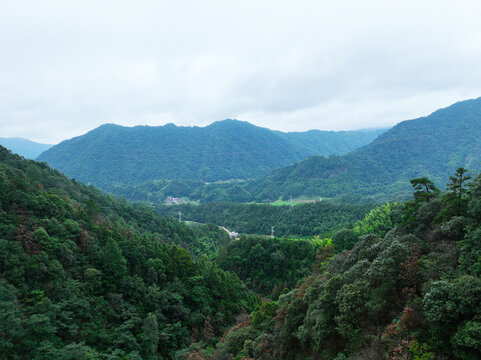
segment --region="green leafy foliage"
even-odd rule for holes
[[[224,249],[220,249],[217,261],[220,267],[228,271],[234,272],[252,289],[261,294],[276,297],[286,288],[293,288],[298,281],[311,274],[316,258],[317,251],[320,246],[320,242],[308,240],[281,239],[275,238],[247,236],[233,242]]]
[[[237,276],[224,271],[201,255],[207,246],[213,252],[228,240],[224,232],[212,226],[189,227],[171,219],[159,216],[148,206],[134,206],[101,194],[95,189],[69,180],[43,163],[25,160],[0,147],[0,359],[151,359],[174,358],[175,352],[199,341],[208,344],[221,335],[226,327],[233,324],[238,314],[253,308],[255,300]],[[212,336],[207,340],[197,336],[206,328],[206,318]]]
[[[352,249],[362,235],[375,235],[381,237],[385,236],[387,232],[393,228],[395,223],[398,221],[399,213],[402,207],[401,203],[386,203],[371,210],[365,217],[354,224],[353,228],[343,228],[337,231],[332,238],[332,244],[337,252],[339,252]]]
[[[321,235],[337,229],[341,226],[352,224],[363,218],[366,213],[374,206],[370,204],[353,204],[335,203],[327,201],[318,201],[313,203],[300,204],[292,207],[285,205],[275,206],[264,204],[207,203],[197,205],[189,204],[174,206],[157,206],[157,210],[162,214],[175,217],[180,210],[185,219],[203,223],[212,223],[226,227],[230,230],[245,234],[271,235],[271,226],[275,227],[275,236],[310,236]]]
[[[254,359],[408,359],[481,359],[481,283],[480,246],[481,222],[480,213],[481,175],[470,183],[463,195],[463,216],[445,209],[456,209],[459,204],[459,192],[453,197],[450,184],[445,195],[429,189],[429,196],[418,196],[403,206],[391,203],[375,209],[352,229],[343,229],[333,237],[332,244],[349,244],[352,236],[354,244],[351,250],[343,251],[331,260],[326,267],[321,267],[293,290],[280,296],[278,300],[268,307],[260,307],[243,326],[232,328],[218,345],[217,359],[241,358],[250,357]],[[412,187],[415,193],[421,190],[415,180]],[[462,176],[457,170],[455,178]]]

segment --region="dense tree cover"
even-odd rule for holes
[[[137,185],[127,186],[122,184],[116,183],[109,188],[109,192],[114,195],[128,199],[132,201],[140,201],[158,204],[162,204],[168,196],[183,198],[181,197],[193,198],[197,192],[205,186],[204,182],[184,180],[167,180],[154,180],[141,183]],[[235,183],[241,183],[244,181],[236,180]]]
[[[223,270],[235,272],[246,284],[250,288],[258,293],[275,299],[284,291],[295,286],[299,282],[314,271],[318,272],[322,267],[325,261],[336,253],[351,249],[362,236],[375,233],[382,237],[393,227],[400,215],[401,204],[395,203],[388,203],[371,210],[363,219],[356,222],[348,228],[340,228],[343,223],[339,223],[332,239],[328,237],[315,236],[310,238],[275,238],[263,236],[245,236],[236,241],[220,246],[216,261]]]
[[[304,132],[290,132],[286,133],[280,132],[275,132],[279,135],[297,147],[307,149],[306,153],[325,156],[336,155],[341,155],[361,147],[367,144],[373,140],[379,135],[386,131],[388,129],[371,129],[367,130],[347,131],[328,131],[312,130]]]
[[[332,238],[332,245],[337,252],[340,252],[344,250],[350,250],[359,240],[363,235],[376,234],[382,237],[390,230],[391,230],[400,217],[400,210],[402,207],[401,203],[387,203],[373,209],[361,220],[354,224],[353,228],[343,228],[337,231]]]
[[[275,236],[309,236],[322,235],[328,232],[335,230],[344,225],[352,224],[361,219],[374,206],[369,204],[351,204],[335,203],[327,201],[301,204],[292,207],[288,206],[275,206],[263,204],[210,203],[203,203],[198,205],[188,204],[173,206],[157,206],[157,210],[163,215],[177,216],[179,210],[185,219],[203,223],[212,223],[226,227],[230,230],[245,234],[271,235],[271,227],[275,227]]]
[[[0,138],[0,145],[10,150],[15,153],[30,159],[34,159],[53,145],[34,142],[27,139],[19,138]]]
[[[159,127],[136,126],[132,128],[106,124],[82,136],[65,141],[51,148],[39,156],[38,160],[47,162],[52,166],[71,177],[88,182],[119,195],[126,196],[139,191],[128,187],[154,180],[211,181],[234,179],[247,179],[267,174],[271,170],[298,161],[315,154],[329,155],[352,150],[367,143],[376,137],[382,130],[342,132],[332,132],[312,131],[304,133],[281,133],[236,120],[226,120],[217,122],[205,127],[178,127],[172,124]],[[167,193],[166,196],[178,196],[178,193]]]
[[[351,250],[343,251],[314,273],[295,289],[280,296],[278,300],[264,303],[243,322],[225,333],[215,352],[198,349],[192,353],[195,359],[384,359],[481,359],[481,174],[469,184],[461,167],[450,180],[446,192],[441,194],[429,185],[423,192],[415,180],[413,185],[416,196],[399,210],[399,206],[395,206],[389,211],[379,209],[380,214],[372,214],[379,226],[373,227],[360,226],[367,235],[361,236]],[[389,212],[390,216],[379,215]],[[383,217],[386,224],[380,224]]]
[[[252,308],[254,299],[236,275],[223,271],[204,257],[194,258],[183,246],[199,254],[226,241],[225,235],[214,226],[188,227],[173,220],[157,215],[150,207],[136,207],[103,195],[95,189],[69,180],[43,163],[25,160],[0,147],[0,359],[174,359],[178,351],[194,343],[205,346],[216,341],[226,327],[233,324],[237,315]]]
[[[330,245],[330,243],[321,241],[317,239],[289,239],[248,236],[239,239],[220,249],[219,254],[216,261],[222,269],[236,273],[246,284],[250,288],[260,294],[276,298],[284,289],[293,288],[298,281],[311,274],[319,248]]]
[[[481,170],[481,128],[478,123],[481,116],[481,98],[457,103],[447,108],[439,110],[426,117],[402,122],[384,133],[368,145],[344,155],[327,157],[312,156],[298,163],[272,171],[269,175],[240,184],[233,184],[229,186],[212,184],[201,188],[191,197],[205,201],[254,201],[259,202],[274,201],[281,197],[315,196],[329,198],[334,198],[352,195],[372,197],[376,200],[406,200],[410,194],[410,179],[426,176],[438,186],[446,183],[457,167],[462,166],[477,171]],[[242,199],[238,200],[238,193],[242,194]],[[228,198],[230,194],[234,195],[233,199]],[[231,190],[235,185],[236,191]]]

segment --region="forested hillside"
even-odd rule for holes
[[[257,293],[276,299],[281,293],[293,288],[300,281],[311,274],[313,266],[316,262],[316,256],[327,242],[317,238],[309,239],[289,239],[249,236],[229,244],[222,248],[216,261],[222,269],[236,273],[246,284],[250,288]]]
[[[388,203],[373,209],[360,221],[351,221],[328,238],[286,239],[248,236],[232,242],[215,226],[189,226],[156,214],[150,205],[134,206],[101,194],[96,189],[68,179],[45,164],[23,159],[0,147],[0,359],[173,359],[177,360],[270,359],[312,360],[371,359],[476,359],[481,357],[481,241],[481,176],[472,179],[463,167],[451,173],[445,192],[440,191],[434,182],[424,177],[410,179],[414,199],[405,203]],[[268,205],[239,205],[228,210],[248,209],[258,218]],[[263,296],[262,302],[249,291],[239,277],[255,292]],[[304,209],[301,218],[310,224],[309,212]],[[294,206],[290,213],[303,206],[319,206],[321,203]]]
[[[481,359],[481,241],[481,175],[471,182],[464,169],[458,169],[449,180],[446,193],[441,193],[428,178],[418,178],[411,181],[414,191],[414,200],[408,202],[399,210],[387,208],[372,214],[371,221],[364,221],[354,228],[341,230],[333,237],[332,244],[345,244],[337,249],[338,255],[329,260],[329,254],[326,250],[309,278],[295,289],[280,296],[278,301],[266,301],[243,323],[226,332],[215,349],[191,348],[191,359],[323,359],[327,360],[356,359],[414,359],[418,360],[451,359]],[[349,245],[345,239],[353,239]]]
[[[342,132],[330,132],[312,131],[304,133],[281,133],[236,120],[226,120],[217,122],[205,127],[178,127],[172,124],[157,127],[139,126],[129,128],[111,124],[104,125],[84,135],[63,142],[53,147],[39,156],[38,161],[45,161],[60,171],[73,178],[99,186],[103,189],[111,191],[120,186],[130,186],[154,180],[172,180],[209,182],[233,179],[247,179],[267,174],[271,170],[290,164],[315,154],[329,155],[343,153],[365,144],[377,136],[382,130]]]
[[[45,164],[23,159],[0,146],[0,359],[173,359],[176,353],[193,342],[201,341],[206,345],[213,344],[227,327],[234,324],[236,316],[252,309],[255,300],[237,276],[223,271],[202,254],[215,254],[217,248],[228,241],[226,234],[214,226],[188,227],[168,218],[159,216],[149,207],[133,206],[103,195],[95,189],[68,179]]]
[[[240,184],[230,185],[208,185],[193,195],[205,201],[228,200],[230,194],[234,194],[232,201],[238,201],[236,194],[241,193],[243,201],[272,201],[284,196],[284,200],[292,196],[320,196],[329,198],[350,195],[370,196],[380,200],[406,199],[409,195],[409,179],[422,176],[428,176],[439,186],[445,183],[456,168],[463,166],[472,170],[481,170],[481,98],[457,103],[447,108],[436,111],[429,116],[403,122],[382,134],[370,144],[344,155],[328,157],[314,156],[300,162],[271,172],[268,176]],[[239,187],[235,191],[231,190],[233,186]]]
[[[265,236],[243,236],[239,240],[224,244],[219,249],[216,261],[222,269],[236,273],[246,284],[250,288],[256,292],[277,301],[278,296],[292,289],[313,272],[318,272],[326,266],[326,261],[332,257],[338,252],[351,249],[361,236],[374,232],[383,235],[392,228],[398,215],[401,204],[395,203],[387,203],[373,209],[360,220],[352,224],[344,224],[347,228],[342,228],[342,221],[335,227],[338,231],[327,234],[301,238],[276,238]]]
[[[328,131],[312,130],[304,132],[275,132],[280,136],[293,145],[300,148],[305,149],[305,152],[311,155],[320,155],[324,156],[337,155],[341,155],[361,147],[367,144],[373,140],[379,135],[388,130],[386,129],[371,129],[367,130],[347,131]]]
[[[198,205],[189,204],[174,206],[157,206],[157,210],[162,214],[177,217],[179,210],[185,220],[194,221],[202,223],[211,223],[227,227],[230,230],[245,234],[271,235],[271,227],[274,227],[275,235],[283,237],[290,236],[316,236],[335,230],[344,225],[352,224],[362,219],[373,206],[372,204],[348,204],[320,201],[312,203],[299,204],[292,207],[288,205],[247,204],[225,203],[205,203]]]

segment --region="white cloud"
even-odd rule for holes
[[[108,121],[131,126],[138,124],[159,125],[171,122],[182,125],[205,125],[216,120],[235,117],[266,127],[290,131],[311,129],[351,129],[393,125],[402,120],[424,115],[462,99],[481,96],[481,22],[481,5],[476,1],[337,1],[215,1],[53,0],[46,2],[20,0],[3,4],[0,16],[0,135],[25,137],[44,142],[54,142],[81,134]]]

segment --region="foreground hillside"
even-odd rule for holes
[[[329,254],[328,247],[317,254],[318,264],[310,277],[294,290],[281,295],[277,301],[266,301],[246,321],[227,331],[215,350],[192,346],[189,359],[289,359],[293,360],[396,359],[428,360],[443,359],[481,359],[481,175],[468,186],[468,178],[461,168],[449,181],[447,193],[441,195],[432,182],[425,178],[413,179],[414,200],[406,203],[401,212],[393,209],[390,216],[377,216],[377,226],[341,230],[333,237],[333,244],[344,244],[347,250],[327,261]]]
[[[315,154],[329,155],[343,153],[368,143],[379,134],[382,130],[342,132],[331,132],[311,131],[303,133],[282,133],[255,126],[248,123],[234,120],[218,121],[206,127],[178,127],[172,124],[156,127],[138,126],[131,128],[108,124],[100,127],[82,136],[65,141],[53,147],[39,156],[38,160],[47,162],[52,166],[69,176],[87,183],[91,183],[109,191],[120,185],[135,185],[153,180],[189,180],[205,182],[233,179],[247,179],[267,174],[271,170],[290,164]]]
[[[220,269],[201,254],[215,254],[215,249],[229,240],[223,231],[211,226],[188,227],[168,218],[158,216],[149,208],[134,207],[105,196],[95,189],[70,180],[42,163],[26,160],[0,146],[0,359],[172,359],[175,353],[194,341],[202,340],[205,345],[211,343],[229,326],[235,323],[235,316],[251,309],[254,300],[238,277]]]
[[[272,201],[282,197],[286,199],[293,196],[339,197],[349,195],[366,196],[384,200],[405,199],[409,196],[409,179],[421,176],[429,176],[439,187],[446,182],[455,169],[462,166],[474,170],[481,170],[481,98],[457,103],[447,108],[436,111],[429,116],[403,122],[382,134],[370,144],[344,155],[328,157],[313,156],[301,162],[273,171],[267,176],[240,184],[208,185],[192,193],[192,197],[206,201],[223,200],[239,201],[239,193],[243,201]]]

